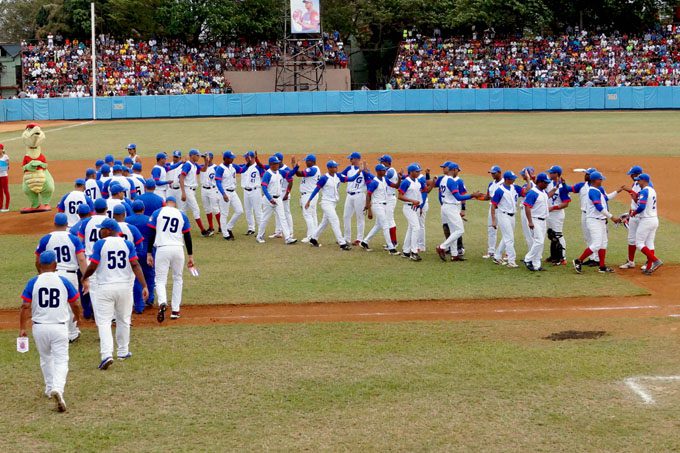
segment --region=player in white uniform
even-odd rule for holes
[[[547,234],[550,241],[550,249],[551,251],[549,260],[554,266],[566,265],[566,240],[564,236],[565,209],[568,208],[571,201],[569,194],[571,188],[564,183],[562,177],[562,168],[557,165],[553,165],[547,172],[550,179],[550,182],[546,190],[549,196],[549,215],[547,225],[548,229]]]
[[[224,240],[236,240],[232,231],[237,221],[242,215],[244,211],[243,206],[236,190],[236,174],[242,174],[249,168],[245,165],[237,165],[232,163],[236,156],[230,151],[223,152],[223,163],[216,167],[215,172],[215,184],[219,195],[218,202],[219,212],[218,219]],[[231,219],[228,218],[230,208],[234,210]]]
[[[124,198],[125,190],[118,184],[114,184],[109,187],[110,194],[110,198],[106,199],[107,205],[107,209],[106,213],[109,218],[113,218],[113,211],[114,207],[119,205],[123,205],[128,215],[132,215],[131,203],[130,199]]]
[[[198,176],[201,166],[197,164],[200,157],[199,151],[192,148],[189,152],[189,159],[181,168],[181,172],[179,177],[179,181],[181,193],[181,203],[179,203],[179,209],[186,214],[188,208],[192,213],[196,223],[200,229],[201,233],[204,237],[214,236],[214,231],[211,232],[205,229],[202,223],[200,208],[196,199],[196,191],[198,184]]]
[[[579,258],[573,261],[573,265],[577,273],[581,273],[583,261],[595,251],[599,259],[599,273],[610,273],[614,270],[606,266],[606,252],[608,244],[607,222],[610,218],[614,223],[618,223],[622,220],[609,212],[608,202],[612,198],[603,190],[602,183],[604,176],[599,172],[596,171],[590,174],[590,187],[586,207],[586,224],[588,228],[590,236],[590,242],[587,247]]]
[[[263,175],[261,184],[263,193],[267,201],[264,208],[256,239],[258,243],[265,243],[264,238],[267,224],[272,214],[274,214],[280,226],[286,244],[293,244],[297,242],[293,237],[293,233],[288,224],[282,201],[284,196],[283,182],[288,176],[283,174],[279,169],[281,163],[277,156],[271,156],[269,159],[269,168]]]
[[[167,155],[164,153],[158,153],[156,156],[156,165],[152,169],[150,178],[154,180],[156,185],[155,194],[160,196],[164,201],[167,195],[167,191],[172,182],[171,178],[168,176],[166,167]]]
[[[587,226],[587,213],[588,195],[590,188],[590,174],[598,170],[594,168],[588,168],[584,174],[584,181],[578,183],[571,187],[572,193],[577,193],[579,196],[579,205],[581,212],[581,224],[583,237],[586,244],[589,244],[591,239],[589,230]],[[598,266],[598,261],[597,253],[593,253],[590,257],[582,263],[582,265],[589,266]]]
[[[58,212],[64,213],[67,218],[69,228],[75,225],[80,219],[78,215],[78,206],[81,204],[86,204],[91,208],[93,208],[93,202],[91,198],[86,195],[85,190],[86,181],[83,179],[76,179],[74,190],[64,195],[61,199],[57,206]]]
[[[629,213],[628,226],[628,234],[627,238],[628,244],[628,258],[627,262],[619,266],[620,269],[631,269],[635,267],[636,237],[638,225],[640,220],[640,216],[633,216],[632,213],[636,211],[638,207],[638,195],[641,189],[639,183],[636,179],[644,172],[641,166],[635,165],[627,173],[633,181],[633,185],[629,188],[625,186],[622,187],[625,191],[629,193],[631,197],[631,201]]]
[[[97,171],[91,168],[86,170],[85,189],[85,195],[89,197],[93,201],[104,196],[102,194],[103,185],[100,181],[96,179]]]
[[[255,234],[256,226],[260,225],[262,214],[262,203],[261,180],[264,168],[259,165],[257,159],[257,155],[254,151],[249,151],[243,155],[246,160],[246,171],[243,172],[241,178],[241,185],[244,191],[244,207],[248,229],[245,235],[251,235]]]
[[[137,163],[141,161],[140,157],[137,154],[136,144],[132,143],[127,146],[127,151],[130,159],[132,160],[133,164]]]
[[[294,225],[290,207],[290,193],[292,189],[293,178],[299,167],[293,172],[291,172],[292,169],[283,162],[284,157],[282,153],[275,153],[274,155],[281,163],[278,171],[284,176],[281,182],[283,191],[282,200],[283,207],[289,230],[292,232],[294,231]],[[279,238],[283,237],[283,234],[280,223],[277,216],[275,231],[273,235],[269,236],[271,238]]]
[[[201,196],[204,210],[206,214],[208,222],[208,232],[214,234],[215,230],[213,220],[213,214],[216,218],[218,226],[220,222],[220,216],[219,201],[221,197],[215,183],[215,174],[216,166],[213,162],[214,156],[213,152],[203,153],[204,164],[200,170]]]
[[[145,193],[145,187],[146,179],[142,173],[143,166],[141,162],[137,162],[133,164],[132,169],[133,173],[130,178],[133,182],[135,186],[135,189],[137,196],[141,195]]]
[[[369,219],[376,218],[375,224],[360,244],[363,249],[370,251],[369,242],[374,235],[382,230],[387,246],[387,251],[394,256],[399,255],[395,245],[392,241],[390,235],[390,222],[387,216],[387,206],[389,197],[387,188],[391,188],[391,184],[386,177],[387,168],[383,164],[379,164],[375,167],[376,177],[364,170],[363,172],[367,185],[366,204],[364,209],[367,213]]]
[[[107,218],[107,200],[101,198],[94,201],[94,215],[86,218],[81,221],[78,233],[78,237],[85,247],[85,256],[89,263],[90,258],[93,253],[94,245],[100,238],[100,229],[96,227]],[[95,299],[97,287],[96,282],[96,274],[90,278],[90,283],[89,292],[84,292],[83,296],[89,298],[90,306],[87,311],[90,311]]]
[[[398,241],[396,223],[394,215],[397,203],[397,190],[401,181],[401,176],[392,166],[392,156],[385,154],[379,158],[379,162],[387,168],[385,175],[386,179],[390,184],[387,190],[388,200],[387,199],[386,212],[387,220],[390,226],[390,238],[392,243],[396,248]]]
[[[172,154],[172,163],[166,166],[166,177],[169,182],[166,191],[165,196],[166,198],[171,196],[180,202],[182,196],[179,179],[182,169],[184,163],[181,159],[182,155],[181,151],[175,150]]]
[[[103,191],[103,187],[111,178],[111,168],[108,164],[104,164],[101,168],[100,173],[98,179],[102,185],[102,189]]]
[[[357,229],[357,235],[354,244],[358,245],[363,241],[364,235],[365,221],[363,211],[365,204],[366,183],[364,179],[359,166],[361,159],[361,155],[357,152],[353,152],[348,157],[350,161],[350,165],[344,169],[341,173],[344,177],[351,178],[358,175],[351,183],[347,184],[343,218],[344,232],[344,237],[346,242],[351,243],[352,223],[352,216],[356,217]]]
[[[38,257],[39,275],[29,280],[21,296],[23,301],[20,314],[20,326],[19,337],[27,337],[27,321],[32,318],[33,324],[32,331],[35,343],[40,356],[40,362],[45,384],[45,395],[55,400],[58,411],[63,412],[67,409],[63,396],[68,373],[69,351],[68,330],[66,324],[73,314],[77,323],[80,321],[80,307],[75,303],[79,295],[77,289],[68,280],[57,273],[57,257],[53,250],[46,250]]]
[[[341,249],[346,251],[351,250],[351,246],[347,242],[344,237],[340,228],[340,224],[336,209],[339,198],[339,186],[341,182],[351,182],[349,178],[344,175],[337,173],[338,165],[335,161],[331,160],[327,162],[327,173],[319,179],[316,187],[305,204],[304,209],[310,209],[315,198],[318,193],[322,193],[322,198],[319,204],[322,211],[322,219],[317,228],[310,238],[309,243],[315,247],[320,247],[318,240],[327,226],[330,226]],[[352,178],[356,179],[359,173],[356,173]]]
[[[631,213],[631,217],[639,219],[636,231],[636,246],[647,258],[647,262],[643,273],[647,274],[651,274],[664,264],[662,261],[655,256],[655,237],[659,224],[657,210],[657,194],[651,183],[651,179],[648,174],[643,173],[636,177],[640,189],[637,199],[637,209]]]
[[[105,197],[111,196],[111,192],[110,188],[115,184],[120,185],[123,189],[125,198],[132,199],[136,194],[134,182],[129,178],[125,177],[123,174],[123,166],[119,165],[114,165],[113,170],[113,174],[106,183],[104,183],[103,189],[103,193]]]
[[[533,233],[529,227],[525,209],[520,208],[519,211],[521,221],[521,225],[527,249],[531,248],[533,241]],[[534,167],[529,166],[524,168],[520,171],[520,175],[525,182],[525,183],[522,187],[525,194],[534,187],[535,171]]]
[[[487,221],[487,253],[481,257],[487,259],[494,258],[497,246],[497,229],[492,226],[491,209],[491,204],[489,201],[489,207]],[[501,166],[495,165],[491,167],[488,173],[492,175],[492,180],[488,185],[485,200],[490,201],[496,191],[503,183]]]
[[[419,176],[421,171],[421,167],[415,163],[408,166],[407,171],[409,176],[401,181],[399,189],[398,199],[404,202],[403,209],[403,213],[408,224],[407,230],[403,245],[403,256],[414,261],[421,261],[422,259],[419,254],[419,250],[418,239],[420,234],[421,224],[420,220],[422,205],[426,202],[427,196],[427,188],[423,180]]]
[[[317,160],[315,155],[310,154],[305,157],[305,162],[306,168],[303,170],[297,170],[296,175],[303,178],[300,183],[300,205],[302,209],[302,214],[307,227],[305,237],[300,241],[307,244],[318,227],[318,218],[317,203],[318,199],[315,198],[310,205],[309,209],[305,209],[305,206],[316,186],[321,176],[319,167],[315,164]]]
[[[113,362],[113,337],[111,329],[113,320],[116,319],[116,334],[117,354],[118,360],[124,360],[133,356],[129,350],[131,317],[133,304],[133,284],[135,277],[142,286],[142,296],[144,300],[148,299],[148,288],[133,244],[119,236],[121,232],[119,225],[114,219],[106,219],[96,227],[100,229],[101,239],[95,243],[89,265],[82,279],[84,290],[91,283],[87,281],[90,276],[96,273],[97,279],[97,297],[93,302],[93,306],[100,339],[100,355],[101,361],[98,368],[105,371]]]
[[[181,306],[183,285],[184,249],[185,244],[188,257],[187,264],[189,268],[194,267],[192,239],[190,233],[190,224],[186,215],[177,208],[177,202],[172,196],[166,200],[166,206],[154,212],[149,221],[149,226],[151,233],[148,239],[147,262],[150,266],[155,266],[156,279],[155,283],[159,308],[157,319],[159,323],[164,321],[167,308],[167,292],[166,288],[169,270],[172,270],[173,282],[171,306],[171,319],[179,319]],[[153,252],[154,246],[156,249],[154,261]]]
[[[500,229],[502,237],[502,247],[507,255],[507,266],[510,268],[517,268],[516,259],[516,254],[514,246],[514,231],[518,199],[522,192],[522,188],[514,184],[517,177],[512,171],[506,171],[503,175],[504,183],[499,186],[492,198],[491,204],[492,227]],[[493,258],[494,264],[502,264],[500,253],[498,253]]]
[[[525,213],[528,227],[532,233],[532,243],[524,259],[524,263],[530,271],[542,271],[541,263],[547,231],[547,221],[549,213],[549,198],[546,190],[550,180],[548,176],[544,173],[539,173],[536,177],[534,186],[527,192],[523,205],[523,209]]]

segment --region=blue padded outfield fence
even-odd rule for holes
[[[555,88],[414,90],[325,92],[280,92],[244,94],[152,96],[100,97],[96,100],[97,119],[118,119],[297,114],[391,112],[515,111],[641,109],[680,109],[680,86],[674,87]],[[53,120],[92,120],[92,98],[54,98],[49,99],[28,99],[0,100],[0,121]]]

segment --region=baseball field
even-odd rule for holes
[[[680,194],[675,187],[680,154],[680,112],[612,112],[361,115],[43,123],[47,138],[43,147],[57,184],[53,205],[94,162],[108,152],[123,158],[126,144],[135,142],[148,174],[156,152],[194,148],[218,154],[229,148],[238,155],[253,148],[263,155],[283,152],[286,160],[314,152],[322,163],[332,157],[343,166],[350,151],[359,151],[372,167],[380,154],[390,153],[398,170],[416,161],[436,175],[443,160],[458,162],[469,191],[486,189],[491,164],[518,171],[529,164],[541,172],[553,164],[561,165],[570,184],[583,178],[574,168],[596,167],[606,175],[605,187],[612,190],[631,181],[624,173],[633,165],[640,165],[651,175],[659,197],[660,226],[655,247],[665,266],[649,277],[635,269],[604,276],[590,269],[578,276],[570,267],[552,267],[541,273],[495,266],[481,257],[486,247],[486,202],[468,201],[464,238],[467,262],[441,262],[434,249],[443,237],[436,194],[432,193],[427,223],[427,250],[418,264],[382,253],[380,239],[373,240],[374,251],[339,252],[329,230],[320,239],[320,250],[301,244],[286,246],[278,239],[259,244],[245,234],[245,221],[238,221],[234,242],[194,235],[194,254],[200,277],[185,276],[183,318],[159,327],[152,312],[133,317],[132,360],[117,363],[105,373],[98,371],[98,337],[93,322],[86,323],[83,337],[71,347],[70,373],[65,395],[70,408],[67,417],[57,414],[44,396],[37,352],[15,353],[20,293],[33,272],[34,248],[41,235],[49,232],[53,213],[21,215],[16,211],[25,205],[18,167],[25,151],[19,137],[24,124],[0,123],[0,139],[11,159],[12,212],[0,214],[0,339],[1,425],[8,428],[0,440],[3,450],[237,450],[520,450],[677,451],[680,401]],[[566,212],[567,255],[574,259],[584,248],[577,200]],[[615,266],[626,261],[626,229],[611,227],[608,263]],[[291,203],[297,238],[305,235],[297,194]],[[612,204],[614,213],[627,212],[625,193]],[[518,224],[515,237],[519,257],[527,251]],[[400,243],[406,226],[400,208],[396,212]]]

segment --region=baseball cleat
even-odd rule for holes
[[[208,237],[210,237],[214,236],[215,232],[213,228],[209,228],[207,231],[208,233]]]
[[[402,252],[401,256],[404,258],[410,258],[411,253],[409,252],[404,252],[406,251]]]
[[[65,412],[67,409],[62,393],[58,391],[54,390],[51,393],[51,398],[54,398],[56,403],[56,407],[58,412]]]
[[[575,258],[572,262],[574,268],[577,273],[581,274],[582,272],[582,263],[580,260],[576,259]]]
[[[255,231],[253,230],[248,230],[244,235],[248,236],[256,234],[255,233]]]
[[[488,254],[486,254],[481,257],[484,259],[493,259],[494,257],[494,255],[490,253]]]
[[[261,238],[257,237],[256,240],[256,242],[261,244],[265,243],[265,240]]]
[[[654,272],[660,267],[664,264],[663,263],[661,260],[658,259],[652,263],[651,267],[650,267],[645,271],[650,274]]]
[[[98,367],[101,370],[107,370],[113,362],[113,358],[111,357],[107,357],[101,361]]]
[[[310,238],[306,237],[304,238],[299,242],[304,243],[308,243],[310,242]]]
[[[235,236],[234,236],[232,231],[231,230],[227,230],[228,235],[227,236],[225,239],[230,240],[235,240]]]
[[[465,250],[464,248],[460,248],[459,250],[458,248],[458,255],[461,256],[465,255]]]
[[[81,335],[81,332],[79,331],[77,335],[74,338],[70,339],[69,338],[69,343],[72,343],[77,342]]]
[[[290,238],[285,241],[286,246],[287,245],[291,245],[294,244],[298,242],[297,239],[293,238]]]
[[[160,304],[157,316],[157,320],[160,324],[161,323],[164,321],[165,317],[165,313],[167,309],[167,304]]]
[[[632,261],[627,261],[627,262],[619,266],[619,269],[631,269],[635,268],[635,263]]]
[[[600,266],[598,270],[599,273],[614,273],[614,271],[611,267],[605,266]]]
[[[351,250],[352,247],[348,244],[347,243],[340,245],[340,248],[345,251],[347,251]]]
[[[171,314],[170,319],[175,320],[175,319],[179,319],[181,316],[179,311],[172,311]]]
[[[413,261],[421,261],[422,259],[418,253],[411,253],[409,258]]]
[[[641,271],[644,273],[647,269],[648,265],[647,267],[647,264],[645,264],[641,266]]]
[[[313,238],[310,238],[309,241],[310,245],[314,246],[315,247],[319,247],[320,245],[317,239]]]
[[[202,230],[201,233],[202,236],[205,237],[209,237],[209,231],[207,230]]]
[[[389,255],[393,256],[397,256],[401,254],[395,249],[389,249],[388,251]]]
[[[466,260],[463,256],[459,255],[455,256],[452,255],[451,257],[451,261],[454,262],[459,262],[466,261]]]
[[[519,266],[514,262],[507,262],[507,267],[510,268],[518,268]]]
[[[567,264],[566,260],[561,260],[552,262],[552,265],[555,266],[566,266]]]
[[[117,358],[118,360],[123,361],[132,357],[132,353],[130,352],[128,352],[128,353],[122,356],[118,356]]]
[[[446,251],[442,248],[440,246],[436,246],[436,251],[438,255],[442,261],[446,261]]]
[[[530,262],[525,261],[523,260],[522,262],[528,270],[533,270],[533,264]]]
[[[588,267],[599,267],[599,261],[598,261],[591,259],[587,259],[586,261],[582,262],[582,265],[584,265]]]
[[[372,251],[372,250],[366,242],[362,241],[360,243],[361,248],[368,252]]]

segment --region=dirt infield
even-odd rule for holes
[[[0,133],[19,131],[23,131],[29,122],[27,121],[16,121],[12,122],[6,122],[0,123]],[[49,128],[65,126],[80,123],[81,121],[48,120],[47,120],[43,121],[35,121],[43,128]]]

